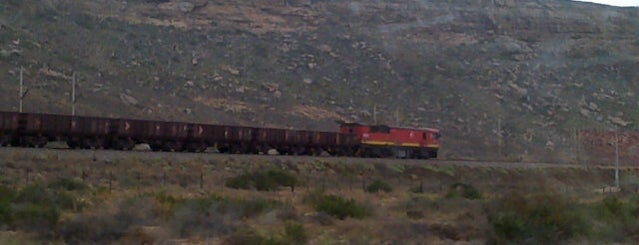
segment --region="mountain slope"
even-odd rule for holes
[[[301,0],[255,1],[222,0],[214,1],[118,1],[11,0],[0,3],[0,76],[3,86],[0,109],[17,110],[19,67],[25,67],[25,83],[30,89],[25,99],[25,111],[69,113],[70,78],[75,71],[79,78],[79,110],[80,114],[329,130],[336,130],[335,120],[440,128],[444,135],[443,157],[494,158],[557,161],[573,160],[576,147],[575,131],[584,128],[620,128],[631,130],[636,127],[637,86],[639,49],[637,11],[633,8],[618,8],[566,1],[517,1],[511,0],[441,1],[305,1]]]

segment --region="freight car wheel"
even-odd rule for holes
[[[113,148],[117,150],[132,150],[135,146],[135,142],[129,139],[119,139],[113,144]]]
[[[220,146],[222,147],[217,147],[217,151],[220,153],[225,153],[229,152],[229,148],[224,146]]]
[[[79,147],[79,143],[75,141],[68,141],[66,142],[68,147],[71,149],[77,149]]]

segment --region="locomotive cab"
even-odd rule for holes
[[[355,123],[343,123],[340,127],[340,133],[355,134],[359,140],[360,145],[358,151],[358,156],[369,157],[385,157],[408,158],[436,158],[439,147],[439,141],[440,135],[439,130],[429,128],[419,129],[392,127],[385,125],[363,125]]]

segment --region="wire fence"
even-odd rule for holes
[[[612,169],[600,169],[595,171],[610,171],[610,185],[590,186],[583,186],[578,184],[546,183],[537,183],[529,181],[512,181],[504,180],[492,181],[488,179],[461,180],[457,178],[429,178],[425,177],[411,178],[404,176],[342,176],[326,173],[302,174],[296,175],[297,183],[292,186],[281,186],[278,191],[302,192],[303,193],[319,189],[329,191],[350,193],[367,192],[367,188],[376,181],[380,181],[392,188],[392,192],[401,192],[424,193],[445,194],[451,191],[457,183],[469,184],[482,192],[495,194],[506,193],[513,191],[527,193],[546,191],[569,194],[588,193],[603,193],[616,192],[620,189],[612,186]],[[135,171],[131,172],[125,172],[101,169],[94,171],[86,170],[76,171],[73,176],[64,177],[76,179],[94,188],[111,192],[116,191],[136,190],[141,191],[154,191],[166,188],[178,189],[188,192],[196,191],[203,192],[209,192],[234,191],[235,189],[226,186],[227,181],[245,172],[238,171],[223,171],[219,170],[195,172],[156,171],[150,172]],[[28,185],[45,181],[51,181],[54,177],[28,169],[23,169],[20,175],[13,176],[13,179],[5,179],[4,182],[11,182]],[[639,172],[635,170],[623,170],[621,185],[625,191],[639,193]]]

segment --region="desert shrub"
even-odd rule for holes
[[[161,217],[161,214],[158,207],[156,199],[145,195],[140,196],[135,196],[127,199],[120,202],[116,211],[114,214],[115,218],[121,223],[126,226],[141,225],[148,225],[157,223]]]
[[[366,207],[358,204],[352,199],[346,199],[342,197],[335,195],[326,195],[320,192],[309,194],[308,200],[312,205],[316,211],[320,212],[324,212],[339,219],[344,219],[348,217],[351,217],[359,219],[365,218],[371,214],[370,210]]]
[[[226,181],[225,185],[230,188],[239,189],[255,189],[259,191],[268,191],[277,190],[278,188],[283,186],[288,187],[293,187],[297,184],[298,180],[293,176],[287,173],[279,171],[272,171],[248,173],[237,176]]]
[[[56,206],[34,203],[24,203],[22,204],[13,206],[12,220],[17,229],[29,231],[35,231],[43,233],[50,233],[56,226],[61,213],[60,209]]]
[[[16,190],[4,186],[0,186],[0,229],[4,229],[9,225],[13,224],[13,221],[11,203],[14,199],[17,194]]]
[[[48,184],[48,187],[54,189],[72,191],[85,191],[85,190],[89,189],[87,185],[82,182],[81,181],[69,178],[60,178],[58,179],[53,181]]]
[[[305,230],[303,225],[299,223],[295,222],[290,222],[285,224],[285,230],[283,238],[281,239],[282,243],[280,244],[292,244],[290,245],[299,244],[304,244],[308,241],[308,237]]]
[[[243,228],[232,234],[226,239],[225,243],[231,245],[259,244],[260,245],[273,245],[277,244],[272,240],[261,235],[252,229],[250,228]]]
[[[594,214],[593,220],[604,225],[599,225],[597,229],[593,229],[593,238],[609,242],[622,243],[631,242],[627,239],[635,239],[639,238],[639,199],[636,195],[627,200],[623,200],[617,196],[609,196],[597,203],[593,204]]]
[[[56,206],[62,209],[72,209],[76,207],[73,197],[67,192],[49,188],[39,184],[35,184],[26,187],[19,191],[14,201],[18,203],[31,203],[41,205],[51,205]]]
[[[73,244],[84,244],[97,242],[102,243],[108,243],[119,240],[127,231],[130,225],[126,220],[120,220],[121,216],[115,214],[110,212],[102,212],[104,213],[92,214],[80,214],[64,221],[59,226],[58,234],[66,243]]]
[[[408,191],[412,193],[424,193],[424,186],[420,184],[419,186],[411,186]]]
[[[306,244],[308,239],[304,226],[298,222],[285,223],[284,231],[280,234],[276,234],[269,236],[263,235],[248,227],[244,227],[229,236],[230,237],[226,240],[226,244],[237,245],[251,244],[268,245],[295,245]]]
[[[107,243],[119,240],[123,236],[128,232],[131,227],[157,224],[158,220],[159,214],[155,199],[145,195],[128,198],[118,203],[117,209],[112,210],[108,210],[94,214],[78,214],[69,219],[64,220],[59,226],[58,235],[64,239],[67,243],[76,244],[84,244],[96,241]]]
[[[0,186],[0,227],[7,229],[15,229],[36,232],[43,235],[51,234],[57,227],[58,221],[63,210],[77,210],[78,205],[68,191],[64,190],[51,188],[40,184],[34,184],[19,190],[12,189],[4,186]]]
[[[219,206],[214,203],[207,207],[204,206],[200,203],[192,201],[188,201],[179,205],[174,212],[173,216],[169,222],[169,226],[178,236],[183,237],[199,236],[202,237],[210,237],[222,234],[227,234],[234,231],[234,226],[229,220],[224,218],[224,214],[220,213]]]
[[[376,193],[380,191],[389,192],[393,191],[392,190],[391,186],[387,183],[380,180],[377,180],[375,181],[367,186],[366,185],[365,191],[371,193]]]
[[[298,215],[294,207],[288,206],[287,206],[280,208],[277,212],[277,218],[280,220],[285,221],[298,220]]]
[[[194,235],[208,237],[223,234],[228,234],[234,231],[235,227],[231,221],[240,218],[248,218],[256,216],[273,209],[281,205],[279,202],[268,199],[257,198],[245,200],[246,199],[231,199],[215,195],[211,195],[195,198],[176,198],[172,196],[164,194],[158,194],[156,199],[164,208],[170,214],[166,217],[172,230],[181,237],[188,237]]]
[[[267,211],[272,210],[277,207],[281,204],[276,201],[268,199],[256,198],[255,199],[243,200],[236,200],[232,206],[237,208],[239,212],[241,218],[247,218],[254,217],[263,213]]]
[[[451,198],[460,197],[468,199],[478,199],[482,198],[482,194],[478,189],[471,185],[460,183],[456,183],[452,185],[451,186],[446,196],[447,198]]]
[[[517,193],[509,193],[495,202],[489,209],[489,222],[492,226],[494,234],[488,239],[492,243],[529,243],[540,244],[559,243],[568,239],[588,233],[588,225],[586,220],[580,212],[577,203],[555,194],[538,194],[528,197],[522,195]]]

